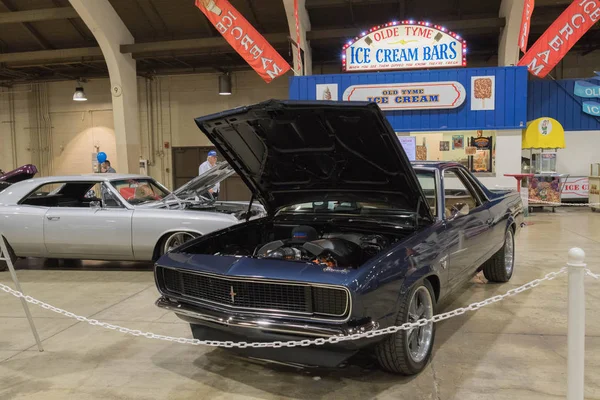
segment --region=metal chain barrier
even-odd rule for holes
[[[534,199],[528,199],[528,202],[532,204],[546,205],[551,206],[561,206],[582,207],[599,207],[600,203],[570,203],[554,202],[550,202]]]
[[[598,274],[594,274],[590,269],[586,268],[585,267],[585,271],[586,275],[587,275],[597,280],[599,280],[600,279],[600,275]]]
[[[436,315],[428,319],[421,319],[414,322],[372,331],[344,336],[336,336],[325,338],[309,339],[296,341],[254,342],[211,341],[159,335],[149,332],[144,332],[102,322],[72,313],[43,302],[0,283],[1,290],[18,298],[22,298],[29,303],[40,306],[42,308],[88,324],[130,335],[184,344],[199,345],[228,348],[267,348],[300,347],[315,345],[333,344],[340,342],[374,337],[391,334],[404,330],[409,330],[426,325],[431,322],[438,322],[464,314],[469,311],[475,311],[481,308],[498,302],[507,298],[531,289],[539,285],[543,282],[552,280],[568,271],[566,266],[557,271],[546,274],[543,278],[537,279],[516,288],[508,290],[505,294],[494,296],[480,302],[473,303],[466,307],[462,307],[445,313]]]

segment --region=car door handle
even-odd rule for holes
[[[491,225],[493,224],[494,220],[495,219],[491,218],[487,220],[486,223],[486,224]]]
[[[51,216],[47,216],[47,219],[51,221],[55,221],[60,220],[60,217]]]

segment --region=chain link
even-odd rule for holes
[[[534,199],[528,199],[528,202],[532,204],[546,205],[551,206],[561,206],[582,207],[596,207],[600,206],[600,203],[569,203],[555,202],[551,202]]]
[[[542,278],[531,281],[517,288],[510,289],[504,295],[497,295],[482,301],[473,303],[468,306],[458,308],[448,312],[436,315],[428,319],[423,319],[413,322],[407,322],[400,326],[394,326],[362,333],[358,333],[345,336],[334,336],[326,338],[306,339],[297,341],[253,342],[254,343],[223,341],[213,341],[158,335],[151,332],[145,332],[103,322],[74,314],[31,297],[0,283],[1,290],[18,298],[22,298],[29,303],[76,320],[111,330],[117,330],[121,333],[128,334],[133,336],[184,344],[201,345],[212,347],[237,348],[271,348],[294,347],[305,347],[313,345],[318,345],[332,344],[346,341],[377,337],[396,333],[400,331],[406,331],[432,323],[438,322],[473,311],[498,302],[522,292],[533,288],[545,281],[550,281],[567,271],[567,267],[563,267],[559,271],[548,273]],[[598,280],[599,276],[586,269],[587,274]]]
[[[590,269],[586,268],[585,267],[585,271],[586,275],[587,275],[597,280],[600,279],[600,275],[596,274],[593,273]]]

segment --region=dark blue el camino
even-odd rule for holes
[[[433,316],[437,305],[481,269],[490,282],[507,282],[512,276],[514,264],[514,237],[522,221],[522,203],[517,192],[489,191],[461,165],[450,163],[410,163],[390,125],[375,104],[351,102],[299,102],[274,100],[196,119],[197,124],[253,192],[253,201],[260,201],[268,211],[268,217],[249,221],[190,241],[159,259],[154,270],[157,286],[162,296],[156,305],[172,311],[189,323],[196,339],[243,341],[282,341],[350,334],[388,327]],[[423,327],[386,336],[310,348],[236,349],[247,357],[299,365],[337,366],[361,349],[373,351],[384,370],[404,374],[415,374],[423,369],[431,355],[435,331],[432,323]]]

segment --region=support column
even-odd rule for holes
[[[298,8],[301,48],[304,53],[304,75],[312,75],[312,54],[310,46],[306,39],[306,32],[311,30],[311,23],[305,5],[305,0],[298,0]],[[294,10],[294,0],[283,0],[289,27],[290,36],[294,42],[297,38]],[[297,48],[294,48],[293,55],[293,66],[294,72],[298,75],[300,70],[299,65],[298,52]]]
[[[518,46],[522,14],[524,5],[524,0],[502,0],[500,7],[499,16],[504,17],[506,22],[500,37],[498,53],[498,60],[499,66],[507,66],[516,65],[520,57],[519,48],[519,44]]]
[[[139,173],[140,139],[137,86],[136,63],[130,54],[124,54],[120,52],[120,44],[134,44],[133,37],[108,0],[69,0],[72,5],[89,28],[100,46],[108,67],[111,86],[116,145],[116,152],[118,172],[129,173]]]

